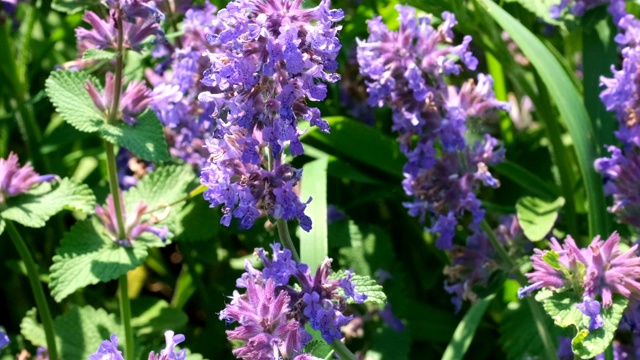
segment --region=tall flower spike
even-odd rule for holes
[[[103,207],[98,205],[96,206],[95,213],[104,225],[110,238],[117,243],[123,246],[129,247],[133,246],[134,240],[139,237],[145,232],[149,232],[159,237],[164,241],[169,233],[167,226],[161,228],[153,226],[151,221],[142,222],[142,217],[147,210],[147,205],[140,201],[136,206],[133,212],[133,216],[127,216],[124,206],[124,202],[121,195],[121,201],[123,220],[125,223],[124,228],[125,234],[124,239],[120,239],[118,234],[119,232],[116,212],[112,194],[109,194],[106,201],[107,205]]]
[[[6,199],[29,191],[34,185],[43,182],[50,182],[60,178],[56,175],[40,175],[36,173],[29,162],[20,168],[18,156],[11,151],[7,159],[0,159],[0,203],[4,203]]]
[[[122,353],[118,348],[118,338],[115,334],[111,334],[110,340],[104,340],[100,345],[96,353],[93,354],[88,357],[88,360],[124,360]]]

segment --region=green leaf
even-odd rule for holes
[[[86,286],[117,279],[122,275],[142,264],[147,256],[148,248],[165,246],[167,242],[163,242],[158,237],[148,232],[143,233],[134,243],[133,247],[125,247],[116,243],[107,235],[103,225],[95,216],[91,218],[77,223],[64,236],[53,260],[53,264],[50,269],[50,281],[51,294],[58,303],[75,291]]]
[[[134,329],[137,336],[141,336],[154,333],[160,336],[167,330],[172,330],[176,331],[187,324],[188,320],[188,316],[183,311],[171,307],[165,300],[154,298],[145,297],[131,300],[131,304],[133,317],[131,321],[131,325]]]
[[[542,256],[542,260],[549,264],[552,268],[556,270],[560,270],[564,268],[563,267],[559,262],[559,253],[553,250],[549,250]]]
[[[331,134],[327,134],[320,131],[315,127],[309,129],[301,138],[303,142],[308,143],[334,155],[357,161],[387,173],[398,178],[402,177],[402,170],[407,158],[400,151],[397,142],[392,138],[384,134],[378,129],[366,125],[359,121],[343,117],[328,117],[324,119],[331,125]]]
[[[341,257],[344,257],[345,261],[341,261],[341,266],[348,267],[358,274],[373,276],[378,269],[383,268],[388,270],[394,255],[393,245],[388,235],[380,228],[373,226],[368,227],[364,226],[360,227],[350,220],[347,225],[348,239],[348,243],[339,250]]]
[[[551,200],[556,198],[560,195],[560,191],[555,184],[551,184],[543,180],[535,174],[529,171],[525,168],[516,163],[509,161],[505,161],[494,165],[492,167],[496,172],[510,179],[535,196]]]
[[[306,201],[310,196],[313,200],[307,206],[305,213],[311,218],[313,223],[311,231],[307,232],[301,229],[298,233],[300,240],[300,250],[301,262],[308,264],[311,269],[316,269],[324,260],[328,254],[327,203],[327,171],[328,159],[324,157],[305,164],[303,168],[303,176],[301,193],[300,197],[302,201]]]
[[[571,291],[557,292],[552,292],[548,290],[542,290],[536,296],[536,300],[543,302],[544,308],[558,326],[563,327],[573,327],[578,332],[572,341],[572,348],[575,354],[583,358],[591,358],[603,352],[613,340],[614,334],[622,317],[624,310],[628,303],[628,299],[616,293],[613,298],[613,304],[608,308],[603,308],[601,314],[604,320],[604,324],[601,328],[589,331],[590,318],[582,313],[575,305],[582,302],[578,295]]]
[[[386,305],[387,299],[382,286],[378,284],[376,280],[368,276],[355,274],[351,276],[351,281],[354,285],[357,292],[368,296],[364,303],[367,304],[376,304],[383,307]],[[337,280],[347,278],[347,272],[343,270],[339,271],[328,276],[330,280]],[[347,301],[348,304],[355,304],[355,301],[351,297]],[[344,295],[343,289],[339,288],[338,291]]]
[[[516,210],[518,221],[526,237],[532,241],[540,241],[552,230],[558,217],[558,213],[566,201],[561,196],[552,202],[547,202],[541,199],[532,197],[521,197],[516,204]]]
[[[506,2],[516,2],[522,5],[526,9],[534,14],[545,23],[563,27],[564,28],[565,21],[574,21],[575,16],[567,12],[561,19],[555,19],[550,16],[550,9],[552,5],[556,5],[560,2],[557,0],[538,0],[534,1],[524,0],[506,0]]]
[[[169,159],[168,145],[167,145],[162,125],[160,121],[152,110],[148,109],[137,117],[135,125],[130,125],[124,121],[120,121],[117,126],[104,123],[101,129],[101,134],[104,139],[115,144],[122,146],[133,152],[136,156],[144,160],[156,162],[161,162]]]
[[[87,8],[92,5],[96,5],[98,3],[92,0],[53,0],[51,6],[54,10],[69,14],[77,13]]]
[[[96,78],[82,71],[53,71],[45,83],[45,90],[51,101],[62,118],[77,129],[84,132],[96,132],[100,130],[105,121],[104,115],[96,108],[89,94],[84,88],[86,81],[90,80],[98,89],[102,89]]]
[[[411,347],[411,340],[409,332],[408,330],[396,331],[387,324],[383,322],[376,327],[371,338],[371,346],[366,353],[366,360],[405,360],[410,358],[409,355]]]
[[[96,201],[93,193],[87,185],[78,183],[74,180],[67,178],[53,183],[42,183],[26,193],[15,197],[9,198],[6,203],[8,208],[0,213],[0,217],[15,221],[25,226],[38,228],[45,226],[47,220],[54,215],[63,210],[78,211],[85,213],[93,213]]]
[[[193,242],[209,240],[216,237],[220,229],[220,225],[221,211],[210,208],[210,204],[202,195],[194,197],[187,203],[177,216],[178,220],[173,225],[173,230],[176,241]],[[206,227],[202,225],[206,223]]]
[[[578,161],[588,200],[589,232],[591,237],[600,234],[607,233],[606,206],[601,178],[595,171],[593,165],[596,158],[595,135],[589,116],[583,104],[581,96],[563,67],[549,50],[536,36],[505,10],[490,0],[478,0],[478,2],[511,37],[534,66],[556,104],[561,116],[564,120],[571,136],[577,155]]]
[[[534,324],[534,320],[530,311],[524,302],[512,302],[507,305],[507,309],[503,314],[499,327],[500,336],[499,341],[504,352],[509,360],[534,359],[543,359],[545,354],[543,343]],[[547,318],[547,329],[554,329],[553,324],[549,318]],[[558,338],[554,335],[553,338]]]
[[[83,53],[82,58],[84,60],[110,60],[116,57],[116,55],[114,52],[106,50],[102,50],[94,48],[90,48]]]
[[[56,341],[61,357],[67,360],[85,360],[97,350],[103,340],[109,339],[111,334],[115,334],[122,339],[123,335],[120,327],[117,323],[113,314],[108,314],[104,309],[95,309],[90,306],[78,307],[74,305],[64,314],[54,319],[54,328],[56,335]],[[42,326],[35,321],[36,312],[34,308],[27,313],[20,326],[22,335],[36,346],[47,346]]]
[[[494,298],[494,294],[487,297],[477,300],[470,308],[458,325],[451,340],[448,345],[443,355],[442,359],[462,359],[466,353],[475,334],[477,328],[481,321],[488,306]]]
[[[332,350],[331,346],[324,341],[321,335],[321,332],[312,328],[308,322],[305,326],[305,330],[312,336],[312,340],[304,346],[303,353],[308,354],[323,359],[329,354]]]

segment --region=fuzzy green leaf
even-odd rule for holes
[[[167,244],[153,234],[146,232],[134,242],[134,247],[124,247],[114,242],[106,233],[103,224],[95,217],[94,217],[75,224],[64,236],[53,260],[53,264],[50,269],[51,275],[50,287],[52,296],[59,302],[75,291],[88,285],[114,280],[143,263],[147,256],[148,248],[165,246]]]
[[[603,308],[601,313],[604,320],[604,326],[598,329],[590,331],[588,330],[589,322],[589,317],[585,317],[580,325],[578,334],[572,341],[572,348],[575,354],[584,359],[593,357],[605,351],[613,339],[615,332],[622,317],[624,311],[628,303],[628,299],[616,294],[613,298],[613,304],[608,308]]]
[[[387,298],[382,286],[378,284],[375,280],[368,276],[353,274],[351,280],[354,285],[357,292],[368,296],[364,303],[369,304],[376,304],[382,306],[386,306]],[[341,270],[330,275],[328,278],[334,280],[339,279],[343,279],[347,277],[347,271]],[[351,297],[347,301],[348,304],[355,304],[355,301]],[[343,291],[340,287],[338,290],[344,295]]]
[[[83,53],[82,58],[84,60],[110,60],[116,57],[116,55],[114,52],[106,50],[102,50],[94,48],[92,48],[87,50]]]
[[[516,210],[519,224],[522,228],[525,235],[530,241],[541,241],[553,228],[557,219],[559,210],[561,209],[565,202],[564,198],[560,197],[552,202],[547,202],[541,199],[530,197],[521,197],[516,204]]]
[[[104,309],[95,309],[90,306],[80,307],[74,306],[64,314],[53,320],[57,346],[61,353],[61,357],[67,360],[86,360],[91,354],[95,353],[102,341],[107,339],[114,333],[122,338],[123,334],[113,314],[108,314]],[[36,321],[36,312],[34,308],[26,314],[20,325],[22,335],[36,346],[46,346],[46,341],[43,329]]]
[[[91,213],[94,211],[96,200],[92,191],[87,185],[78,183],[74,180],[67,178],[61,180],[53,183],[42,183],[26,193],[15,197],[9,198],[7,201],[8,208],[0,213],[0,217],[15,221],[25,226],[38,228],[45,226],[47,220],[52,216],[63,210],[79,211],[85,213]]]
[[[575,293],[570,291],[560,292],[552,292],[546,289],[539,291],[536,295],[536,300],[543,303],[543,306],[545,310],[551,317],[556,325],[563,328],[573,325],[580,324],[585,316],[575,305],[575,304],[583,302]]]
[[[169,154],[163,128],[160,121],[152,110],[148,109],[140,115],[136,117],[136,122],[133,126],[123,121],[119,122],[116,126],[104,123],[101,128],[101,136],[106,140],[110,142],[124,147],[131,151],[138,157],[144,160],[156,162],[161,162],[169,159]]]
[[[101,88],[96,78],[82,71],[53,71],[45,83],[45,90],[51,101],[64,120],[79,130],[85,132],[98,132],[105,122],[103,114],[96,108],[89,94],[84,88],[86,81],[88,80],[94,83],[99,90]]]

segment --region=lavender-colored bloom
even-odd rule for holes
[[[161,350],[159,354],[152,351],[149,355],[148,360],[185,360],[187,355],[185,349],[181,350],[176,353],[175,347],[179,344],[185,340],[185,336],[181,334],[176,334],[170,330],[165,332],[165,337],[166,345],[165,349]]]
[[[590,317],[589,330],[594,330],[600,328],[604,325],[604,320],[601,314],[601,304],[587,295],[583,298],[583,302],[574,305],[585,315]]]
[[[145,161],[138,158],[125,148],[121,147],[116,157],[116,161],[118,172],[118,178],[121,190],[125,190],[136,185],[139,180],[148,173],[156,169],[152,162]]]
[[[110,340],[104,340],[100,345],[96,353],[89,356],[87,360],[124,360],[122,353],[118,348],[118,338],[115,334],[111,334]]]
[[[7,198],[28,192],[35,184],[43,182],[50,182],[60,178],[56,175],[40,175],[36,173],[29,162],[20,168],[18,156],[11,151],[7,159],[0,159],[0,203],[4,203]]]
[[[453,14],[446,12],[442,14],[443,22],[437,29],[431,26],[431,17],[417,16],[414,8],[398,5],[400,30],[392,33],[383,23],[380,17],[368,21],[370,35],[366,41],[358,40],[358,59],[361,73],[366,79],[369,102],[372,106],[390,106],[393,112],[393,130],[398,131],[401,150],[409,159],[404,168],[403,186],[407,194],[413,197],[413,201],[405,203],[410,215],[417,217],[423,223],[428,215],[433,222],[429,231],[440,234],[436,244],[441,249],[451,249],[456,225],[466,211],[472,214],[472,229],[485,217],[475,193],[480,184],[496,187],[500,184],[490,173],[487,166],[502,160],[504,151],[497,147],[497,140],[486,134],[482,141],[468,143],[468,125],[475,121],[492,115],[499,109],[508,110],[508,104],[497,101],[492,90],[493,82],[490,76],[479,74],[476,82],[469,80],[460,87],[445,84],[444,75],[459,75],[463,68],[461,64],[474,71],[478,61],[469,50],[471,36],[466,36],[460,45],[453,45],[453,28],[457,22]]]
[[[7,347],[10,342],[10,340],[8,336],[3,327],[0,327],[0,350],[6,347]]]
[[[118,110],[117,118],[122,119],[131,125],[136,123],[135,116],[145,110],[151,101],[150,96],[150,91],[142,81],[131,81],[123,92],[121,92],[117,112]],[[105,91],[100,92],[90,80],[86,81],[84,89],[88,92],[92,99],[94,104],[98,110],[104,114],[105,118],[108,118],[113,107],[113,96],[115,92],[115,76],[111,73],[106,73]]]
[[[142,222],[142,217],[149,207],[141,201],[134,207],[133,215],[127,216],[122,198],[120,202],[122,209],[123,221],[125,222],[124,227],[125,234],[123,239],[119,238],[118,222],[116,214],[115,207],[112,195],[110,193],[106,201],[107,205],[104,207],[97,205],[95,211],[96,216],[101,220],[105,227],[110,238],[117,243],[123,246],[129,247],[133,246],[134,240],[141,236],[145,232],[149,232],[159,237],[164,241],[169,233],[167,226],[161,227],[155,227],[151,221]]]
[[[236,290],[231,302],[220,313],[220,319],[228,322],[236,322],[240,325],[233,330],[227,330],[229,340],[243,340],[244,345],[233,350],[234,355],[242,359],[261,360],[267,360],[276,359],[282,356],[288,357],[300,353],[304,345],[310,340],[310,336],[293,316],[290,309],[290,298],[286,291],[276,289],[275,281],[268,279],[261,284],[255,281],[248,281],[245,295],[240,295]]]
[[[570,6],[570,13],[577,16],[582,16],[588,10],[609,2],[608,12],[612,15],[615,24],[626,14],[625,0],[562,0],[559,4],[551,6],[550,11],[550,16],[553,18],[559,18],[564,10]]]

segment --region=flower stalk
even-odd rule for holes
[[[292,254],[292,259],[298,263],[300,263],[300,258],[296,250],[294,245],[288,228],[287,221],[283,219],[278,219],[276,223],[278,231],[279,237],[284,247],[290,250]]]
[[[45,333],[49,357],[50,360],[57,360],[58,356],[53,321],[51,314],[45,295],[44,291],[39,278],[39,273],[35,262],[26,244],[11,220],[5,219],[6,227],[11,239],[26,267],[28,279],[33,292],[36,304]]]

